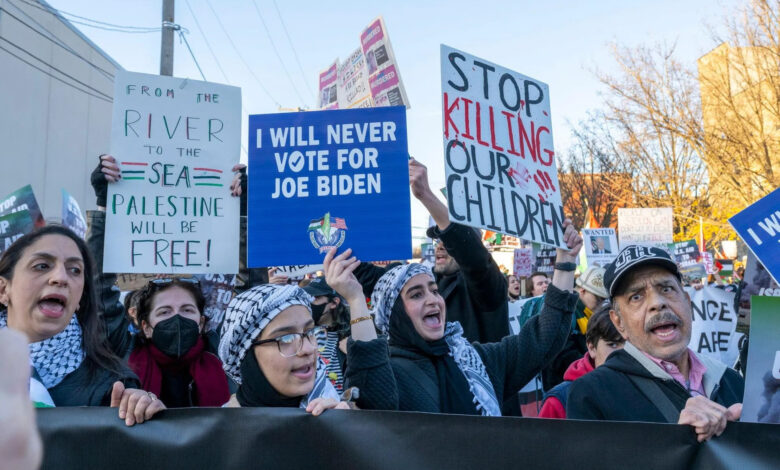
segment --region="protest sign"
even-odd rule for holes
[[[740,317],[749,317],[751,309],[751,300],[752,296],[775,296],[780,297],[780,284],[773,280],[762,263],[758,261],[752,251],[748,256],[742,283],[741,283],[739,303],[739,313]]]
[[[536,297],[524,298],[508,303],[508,313],[510,332],[513,336],[519,334],[524,323],[532,316],[539,313],[543,296]]]
[[[30,232],[35,228],[34,223],[28,210],[21,210],[0,217],[0,255],[9,248],[17,239]]]
[[[563,233],[564,217],[551,131],[549,86],[539,81],[447,46],[441,45],[441,62],[443,119],[443,134],[449,215],[452,221],[497,232],[548,245],[564,248]]]
[[[618,253],[615,229],[611,228],[597,228],[595,229],[582,229],[582,235],[584,244],[587,266],[596,266],[603,267],[612,262]]]
[[[543,246],[539,244],[535,243],[533,245],[534,271],[542,272],[551,276],[554,270],[554,266],[557,254],[557,249]]]
[[[87,224],[84,218],[78,203],[65,189],[62,189],[62,224],[69,228],[81,238],[85,238],[87,230]]]
[[[686,266],[681,266],[679,269],[682,279],[685,284],[690,284],[694,282],[701,282],[703,278],[707,278],[707,274],[704,265],[700,263],[697,263]]]
[[[233,273],[238,271],[239,232],[239,199],[230,196],[231,169],[238,162],[240,146],[241,94],[239,88],[194,80],[119,71],[115,77],[111,151],[121,169],[121,181],[109,185],[107,202],[106,245],[104,255],[104,272],[135,273]]]
[[[41,227],[45,225],[45,220],[34,195],[31,185],[27,185],[6,196],[0,203],[0,216],[6,215],[20,211],[26,210],[33,221],[35,227]]]
[[[422,264],[432,269],[435,264],[435,247],[433,243],[421,243],[421,264]]]
[[[315,273],[323,269],[323,264],[317,264],[315,265],[301,265],[281,266],[275,267],[275,274],[281,276],[285,276],[292,280],[301,280],[308,274]]]
[[[673,242],[673,208],[618,208],[618,232],[619,244],[621,249],[628,245],[637,245],[656,246],[665,250],[669,250],[667,245]]]
[[[361,46],[367,66],[369,86],[375,107],[392,106],[403,106],[410,107],[387,31],[383,18],[379,16],[360,34]]]
[[[698,354],[703,354],[729,365],[734,364],[739,353],[738,344],[739,337],[736,333],[737,321],[737,316],[734,310],[734,301],[735,295],[713,286],[706,286],[698,290],[691,287],[685,288],[691,299],[693,317],[692,326],[692,332],[689,347]]]
[[[339,65],[338,70],[338,108],[343,109],[369,107],[373,107],[373,101],[368,80],[368,70],[364,55],[361,48],[357,48],[347,59],[344,63]]]
[[[780,298],[774,297],[753,296],[751,300],[751,314],[750,337],[741,422],[771,423],[780,424],[780,314]]]
[[[377,261],[411,258],[411,221],[405,108],[394,107],[257,115],[249,117],[249,138],[248,263],[250,267],[321,263],[325,253],[332,247],[351,248],[358,259]]]
[[[750,249],[766,268],[776,282],[780,282],[780,187],[771,193],[729,219],[730,223]]]
[[[319,109],[336,109],[339,107],[338,102],[338,87],[337,76],[339,67],[337,59],[327,68],[320,72],[319,77]]]
[[[534,267],[534,263],[533,248],[518,248],[514,250],[514,255],[513,272],[516,277],[527,277],[532,274]]]
[[[695,240],[688,240],[681,242],[675,242],[670,245],[673,256],[677,264],[682,267],[689,266],[697,263],[700,256],[699,248]]]
[[[716,266],[715,262],[714,257],[712,253],[706,252],[702,252],[700,255],[702,264],[704,265],[707,274],[718,274],[719,270]]]
[[[207,319],[205,331],[218,330],[223,319],[226,309],[233,297],[233,289],[235,285],[235,275],[231,274],[226,275],[216,274],[200,274],[193,276],[199,280],[201,290],[206,301],[203,314]]]

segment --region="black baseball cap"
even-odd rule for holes
[[[324,277],[318,277],[313,280],[307,285],[303,289],[310,295],[314,297],[323,296],[335,297],[337,294],[335,290],[327,284]]]
[[[654,265],[659,266],[668,270],[679,279],[682,279],[677,265],[668,253],[663,249],[656,247],[633,245],[629,245],[622,250],[612,262],[607,265],[603,280],[610,297],[614,297],[616,289],[620,281],[630,272],[639,266]]]

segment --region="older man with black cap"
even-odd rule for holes
[[[458,321],[463,328],[465,337],[470,341],[485,343],[497,342],[509,334],[509,327],[507,301],[507,281],[483,244],[477,230],[466,226],[450,222],[448,209],[429,188],[426,166],[410,158],[409,168],[410,184],[413,195],[426,207],[436,224],[428,229],[428,237],[439,240],[436,249],[434,271],[439,290],[446,303],[448,321]],[[354,272],[367,297],[371,295],[374,286],[381,276],[397,265],[382,268],[363,262]]]
[[[691,337],[692,311],[690,298],[683,289],[677,265],[663,249],[653,247],[627,246],[606,268],[604,283],[613,304],[610,316],[617,329],[626,340],[625,348],[610,355],[604,365],[573,383],[567,405],[567,416],[573,419],[660,422],[693,425],[700,442],[722,433],[728,422],[739,418],[745,382],[737,372],[714,360],[698,355],[687,347]]]

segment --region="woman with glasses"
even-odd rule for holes
[[[267,285],[254,287],[235,297],[228,307],[222,327],[219,353],[224,369],[230,378],[240,385],[226,406],[232,407],[300,407],[316,416],[331,408],[349,409],[348,404],[340,401],[338,394],[326,375],[324,365],[317,353],[318,338],[326,333],[325,327],[315,325],[310,306],[312,298],[300,287],[289,285]]]
[[[129,358],[129,365],[140,379],[142,388],[161,399],[169,408],[207,406],[221,406],[230,398],[228,383],[219,358],[207,350],[207,341],[204,335],[206,318],[203,314],[205,302],[198,280],[194,278],[163,278],[151,280],[138,295],[136,318],[140,331],[134,338],[134,346]]]
[[[51,225],[36,230],[18,239],[0,256],[0,302],[7,308],[0,311],[0,328],[9,328],[23,333],[28,340],[32,366],[30,385],[31,399],[39,406],[106,406],[119,407],[119,417],[129,425],[146,421],[166,406],[145,391],[137,389],[139,381],[115,353],[113,345],[107,338],[104,323],[98,314],[94,283],[92,258],[84,241],[66,227]]]

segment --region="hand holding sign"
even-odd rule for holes
[[[564,235],[563,240],[569,250],[558,248],[557,253],[556,262],[576,262],[578,254],[583,245],[583,240],[574,226],[572,220],[567,218],[563,221]]]
[[[352,256],[352,249],[347,249],[336,257],[336,248],[332,248],[326,255],[323,261],[323,268],[325,272],[326,281],[334,290],[345,298],[351,304],[357,301],[363,301],[363,292],[362,287],[352,272],[360,265],[360,261],[354,256]]]

